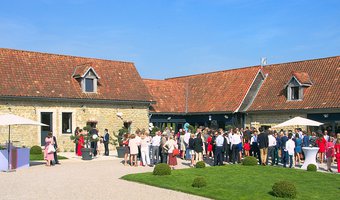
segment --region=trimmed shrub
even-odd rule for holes
[[[30,154],[39,155],[37,154],[42,154],[42,148],[39,146],[32,146],[30,150]]]
[[[171,174],[171,170],[170,166],[164,163],[159,163],[161,164],[157,164],[154,168],[153,173],[153,175],[157,175],[161,176],[165,175],[169,175]]]
[[[242,164],[246,166],[253,166],[258,164],[258,162],[256,158],[252,156],[248,156],[246,157],[242,160]]]
[[[206,186],[207,184],[207,183],[204,177],[200,176],[196,177],[193,181],[192,186],[193,187],[201,188]]]
[[[206,166],[204,161],[200,161],[196,163],[196,168],[205,168]]]
[[[316,172],[317,170],[317,166],[314,164],[309,164],[307,167],[307,171],[309,171]]]
[[[292,199],[296,197],[297,193],[297,191],[295,185],[293,183],[286,181],[280,181],[275,183],[272,188],[273,192],[272,190],[274,196],[285,198],[290,198]]]

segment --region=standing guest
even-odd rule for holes
[[[288,140],[286,143],[286,147],[289,157],[290,166],[288,167],[292,168],[293,164],[294,152],[295,147],[295,143],[292,139],[292,133],[289,133]]]
[[[239,146],[241,142],[241,138],[238,131],[236,130],[238,129],[234,130],[234,135],[233,133],[231,141],[232,151],[232,156],[233,164],[235,164],[235,162],[239,162],[240,161],[239,152]]]
[[[122,144],[125,149],[124,154],[124,165],[127,166],[128,157],[130,153],[129,142],[129,135],[127,132],[125,135],[124,133],[124,137],[122,143]]]
[[[336,143],[334,147],[335,151],[335,155],[337,162],[337,169],[339,174],[340,172],[340,137],[337,137]]]
[[[326,145],[327,141],[325,140],[324,136],[321,135],[316,141],[316,145],[317,144],[319,148],[319,153],[318,151],[319,156],[319,160],[321,164],[323,164],[325,151],[326,151]]]
[[[83,134],[84,134],[82,129],[77,130],[79,131],[78,136],[79,136],[77,146],[77,154],[78,156],[82,156],[82,152],[81,149],[84,148],[85,143]]]
[[[309,137],[305,131],[303,131],[302,144],[303,147],[309,147],[310,143],[309,141]]]
[[[93,156],[97,156],[97,141],[91,141],[91,147],[93,151]],[[92,128],[90,132],[91,137],[98,137],[98,130],[96,128]]]
[[[274,152],[274,161],[275,165],[278,165],[279,161],[279,155],[281,155],[281,139],[278,133],[276,132],[275,131],[274,136],[276,140],[276,144]]]
[[[174,138],[171,134],[168,141],[166,141],[165,146],[169,147],[168,148],[168,152],[167,150],[168,156],[168,163],[171,168],[174,169],[177,164],[177,157],[175,156],[173,156],[173,150],[178,148],[177,143],[174,139]]]
[[[103,141],[105,150],[104,154],[105,156],[109,156],[109,150],[108,146],[109,142],[109,134],[108,129],[105,129],[104,132]]]
[[[271,165],[273,166],[275,162],[275,153],[276,143],[276,139],[273,135],[273,133],[274,132],[270,131],[268,137],[268,156],[266,162],[266,164],[268,164],[269,156],[271,159]]]
[[[138,148],[138,143],[136,137],[135,133],[134,135],[133,133],[130,137],[129,141],[129,145],[128,143],[130,150],[130,165],[133,166],[137,167],[138,166],[137,162]]]
[[[54,158],[54,152],[50,152],[49,154],[48,150],[49,152],[49,145],[53,145],[53,140],[52,136],[53,136],[52,132],[49,132],[46,137],[45,139],[45,143],[44,158],[46,161],[46,166],[51,166],[51,164]]]
[[[152,155],[151,159],[152,165],[158,164],[159,162],[159,153],[161,137],[160,135],[161,133],[159,130],[154,137],[152,139]]]
[[[247,138],[248,141],[250,141],[252,136],[251,135],[251,130],[250,132],[249,127],[246,127],[245,132],[244,130],[244,134],[245,138],[244,136],[244,142]]]
[[[228,132],[225,132],[224,137],[224,147],[225,157],[225,161],[229,163],[231,161],[231,157],[230,144],[230,140],[228,134]]]
[[[249,155],[250,148],[250,144],[248,140],[249,139],[245,139],[245,142],[243,147],[245,152],[245,157],[249,156],[250,154]]]
[[[311,136],[309,140],[310,146],[314,147],[318,147],[317,146],[316,142],[318,138],[317,137],[315,132],[312,132]]]
[[[141,149],[140,142],[141,144],[141,139],[140,134],[141,136],[141,132],[138,128],[135,132],[137,144],[138,144],[138,151],[137,158],[140,162],[141,164]]]
[[[295,161],[300,165],[302,154],[302,140],[299,136],[299,134],[296,134],[295,139]]]
[[[55,164],[61,165],[60,164],[60,162],[58,160],[57,150],[58,150],[57,140],[55,136],[53,136],[53,141],[55,150],[54,154],[54,158]]]
[[[196,163],[203,160],[203,143],[200,131],[197,135],[197,136],[194,140],[194,145],[195,155],[195,159]]]
[[[215,142],[216,148],[215,146],[214,162],[214,166],[221,165],[219,166],[223,165],[223,153],[222,155],[224,139],[222,135],[221,136],[221,132],[217,132],[217,136]]]
[[[190,157],[191,158],[191,162],[190,167],[193,167],[195,164],[195,153],[194,148],[195,134],[192,133],[190,136],[188,148]]]
[[[141,154],[143,166],[150,165],[149,148],[150,139],[149,138],[146,134],[142,134],[141,137],[140,145],[141,149]]]
[[[282,156],[281,154],[281,160],[284,168],[285,166],[286,168],[286,165],[288,161],[288,153],[286,147],[286,143],[288,140],[288,138],[285,132],[281,131],[281,152]]]
[[[161,163],[167,163],[168,153],[169,148],[165,144],[167,141],[167,136],[168,136],[167,132],[163,132],[162,135],[160,144],[161,150]]]
[[[208,153],[209,155],[208,150],[209,152],[208,148],[209,142],[208,143],[208,138],[212,136],[210,136],[208,130],[206,127],[203,131],[204,135],[203,133],[204,139],[205,151],[205,155],[208,159],[209,158]],[[211,149],[210,153],[212,151]]]
[[[335,150],[334,149],[334,142],[333,144],[334,139],[335,138],[331,137],[329,138],[329,142],[326,143],[326,150],[327,166],[327,171],[332,172],[331,167],[331,166],[333,159]]]
[[[256,129],[253,131],[253,135],[251,139],[251,156],[258,157],[259,163],[261,163],[260,154],[258,146],[258,132]]]
[[[74,134],[76,137],[80,134],[79,133],[80,128],[78,127],[77,126],[74,132]],[[75,143],[75,154],[78,155],[78,143]]]
[[[184,142],[186,147],[185,158],[187,160],[191,159],[189,151],[190,151],[189,148],[189,141],[191,137],[191,133],[190,129],[185,133],[184,138]]]
[[[267,162],[268,146],[269,142],[268,141],[268,136],[266,132],[261,128],[259,129],[260,133],[258,137],[258,142],[260,151],[261,159],[261,163],[264,167],[265,166]]]
[[[208,136],[207,141],[206,139],[207,143],[207,152],[206,157],[209,158],[213,157],[213,154],[214,156],[212,149],[213,151],[212,138],[211,133],[209,133]]]
[[[180,156],[183,161],[184,159],[186,148],[186,144],[185,146],[184,137],[185,133],[186,132],[182,131],[180,133],[180,146],[181,154]]]

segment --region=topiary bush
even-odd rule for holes
[[[290,198],[292,199],[296,197],[297,193],[297,191],[295,185],[293,183],[286,181],[275,182],[272,188],[272,192],[274,196],[285,198]]]
[[[314,164],[309,164],[307,167],[307,171],[309,171],[316,172],[317,170],[317,166]]]
[[[192,187],[194,187],[201,188],[206,186],[207,184],[207,183],[204,177],[199,176],[197,177],[193,180]]]
[[[32,146],[30,150],[30,154],[32,154],[37,155],[42,154],[42,148],[39,146]]]
[[[246,166],[253,166],[258,164],[258,162],[256,158],[252,156],[248,156],[246,157],[242,160],[242,164]]]
[[[165,175],[169,175],[171,174],[171,170],[170,166],[164,163],[159,163],[161,164],[157,164],[154,168],[153,173],[153,175],[157,175],[161,176]]]
[[[206,166],[204,161],[200,161],[196,163],[196,168],[205,168]]]

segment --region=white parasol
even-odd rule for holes
[[[288,120],[275,126],[272,127],[275,128],[289,126],[319,126],[323,124],[324,123],[322,123],[312,120],[301,117],[295,117],[293,118]]]

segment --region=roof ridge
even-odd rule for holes
[[[269,64],[264,66],[264,68],[272,66],[282,65],[287,64],[294,63],[307,62],[311,61],[322,60],[334,58],[340,58],[340,56],[330,56],[328,57],[318,58],[303,60],[294,61],[279,63]]]
[[[122,63],[134,64],[133,62],[125,61],[112,60],[108,59],[100,58],[89,57],[81,56],[68,55],[56,53],[43,52],[28,50],[23,50],[8,48],[1,48],[0,46],[0,50],[12,51],[23,52],[38,54],[49,55],[51,55],[63,57],[82,58],[87,59],[91,59],[105,61],[115,62]]]
[[[230,71],[242,70],[250,68],[259,68],[262,66],[258,65],[254,65],[254,66],[241,67],[237,68],[229,69],[222,70],[210,72],[201,73],[197,74],[188,75],[180,76],[176,77],[166,78],[163,80],[168,80],[180,78],[191,77],[195,76],[204,75],[218,73]]]

